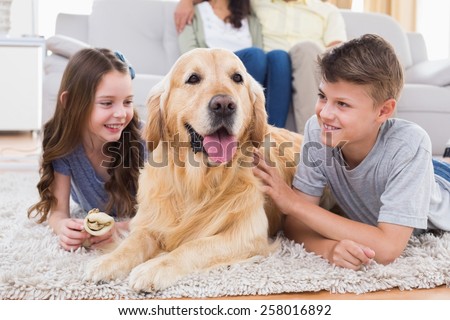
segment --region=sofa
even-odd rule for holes
[[[55,35],[47,39],[47,48],[50,54],[45,58],[44,69],[43,116],[42,120],[44,124],[53,113],[60,81],[69,57],[78,50],[86,46],[105,47],[121,51],[132,64],[138,74],[133,81],[135,97],[135,104],[141,116],[146,119],[145,105],[149,91],[167,73],[180,54],[173,16],[177,0],[94,0],[91,15],[59,14],[56,21]],[[433,154],[442,155],[446,143],[450,136],[450,60],[428,61],[425,43],[421,34],[404,32],[398,23],[389,16],[375,13],[364,13],[342,10],[349,40],[366,33],[376,33],[387,39],[394,47],[405,69],[405,86],[398,103],[397,116],[417,123],[427,131],[431,138],[433,146]],[[291,109],[286,125],[287,129],[296,130]]]

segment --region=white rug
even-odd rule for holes
[[[362,293],[398,287],[402,290],[418,288],[431,288],[445,284],[450,286],[450,233],[445,234],[441,237],[428,235],[412,239],[403,255],[389,266],[371,265],[366,270],[357,272],[331,266],[318,256],[306,252],[302,246],[283,239],[281,249],[272,256],[265,258],[257,257],[250,262],[214,269],[207,273],[191,275],[163,292],[139,293],[129,290],[127,280],[108,283],[96,284],[82,280],[85,264],[96,256],[97,252],[89,252],[83,249],[75,252],[66,252],[59,247],[56,238],[47,227],[28,220],[26,216],[26,209],[37,200],[36,183],[38,178],[37,173],[0,173],[0,299],[128,299],[191,297],[195,298],[250,295],[263,295],[283,293],[325,290],[334,293]]]

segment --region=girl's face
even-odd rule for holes
[[[374,100],[369,96],[367,86],[359,85],[344,81],[340,81],[333,83],[322,81],[319,87],[319,97],[316,104],[316,113],[321,129],[321,135],[322,143],[331,147],[342,147],[343,155],[347,154],[355,153],[363,156],[371,150],[376,141],[379,129],[381,125],[388,117],[386,106],[374,106]]]
[[[122,131],[129,123],[133,116],[133,94],[131,78],[129,74],[124,74],[114,70],[104,75],[98,86],[95,96],[94,103],[88,126],[87,139],[96,146],[100,147],[105,143],[119,140]]]

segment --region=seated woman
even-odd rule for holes
[[[182,54],[194,48],[224,48],[232,51],[241,59],[249,74],[265,88],[266,106],[269,124],[284,128],[291,101],[292,92],[291,79],[291,63],[288,52],[281,50],[275,50],[265,53],[262,49],[262,36],[260,23],[252,13],[249,0],[212,0],[199,3],[195,6],[195,15],[191,24],[186,26],[179,36],[179,43]]]

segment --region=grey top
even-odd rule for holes
[[[184,53],[196,48],[206,48],[208,47],[205,40],[204,30],[203,26],[203,22],[197,6],[195,6],[195,14],[192,22],[190,25],[186,25],[184,29],[180,34],[178,38],[180,50]],[[252,14],[247,17],[251,36],[252,38],[252,43],[254,47],[263,48],[263,39],[260,22],[254,14]]]
[[[316,116],[312,116],[306,123],[302,160],[298,167],[293,182],[293,186],[304,193],[314,196],[321,196],[324,188],[328,184],[338,204],[350,219],[372,225],[383,222],[407,226],[419,229],[433,229],[450,230],[450,183],[442,178],[434,175],[430,139],[425,131],[416,124],[400,119],[390,119],[383,124],[378,135],[377,141],[367,156],[356,168],[349,170],[345,165],[340,149],[327,147],[322,144],[320,138],[320,127]]]

